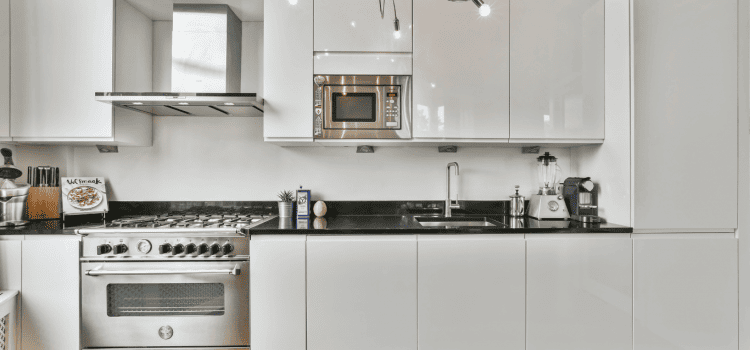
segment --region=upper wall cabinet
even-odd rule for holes
[[[0,50],[0,138],[6,138],[10,136],[10,106],[9,102],[10,96],[10,52],[7,50]],[[9,48],[10,44],[10,23],[9,0],[0,0],[0,47],[5,48]]]
[[[490,14],[481,18],[477,9],[472,3],[441,0],[414,0],[414,20],[415,24],[413,125],[415,138],[503,139],[509,138],[509,73],[508,69],[509,51],[509,0],[493,1]]]
[[[412,52],[412,0],[381,0],[384,13],[382,19],[380,10],[376,6],[375,0],[314,0],[314,51],[390,52]],[[396,34],[394,24],[394,3],[396,14],[399,20],[400,30]]]
[[[604,138],[604,0],[537,0],[533,1],[511,1],[510,10],[510,72],[510,139],[543,139],[548,140],[571,139],[583,139],[600,140]]]
[[[115,39],[115,6],[119,9],[124,4],[128,6],[124,0],[106,1],[77,0],[63,1],[39,0],[10,0],[11,35],[10,40],[11,55],[10,80],[11,84],[10,105],[10,135],[14,141],[45,142],[123,142],[120,144],[149,145],[151,140],[151,118],[135,117],[116,121],[112,106],[95,100],[95,92],[112,91],[115,86],[114,72],[117,61],[114,48],[119,44]],[[122,23],[132,23],[130,19],[122,18]],[[121,18],[118,11],[118,30]],[[142,16],[138,11],[131,11],[136,14]]]

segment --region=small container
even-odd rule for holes
[[[519,194],[519,190],[520,186],[516,184],[515,189],[515,194],[510,196],[511,200],[510,201],[510,217],[520,217],[524,216],[525,212],[525,197]]]
[[[282,218],[290,218],[293,216],[294,202],[278,202],[279,212],[279,217]]]

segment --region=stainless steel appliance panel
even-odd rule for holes
[[[249,261],[194,261],[177,260],[157,262],[81,262],[82,343],[85,348],[144,347],[235,347],[244,348],[249,345]],[[206,306],[194,300],[207,297],[194,292],[197,284],[215,286],[220,283],[220,293],[212,292],[215,301],[217,293],[223,295],[221,302],[208,307],[221,308],[195,313],[198,308]],[[130,295],[119,292],[120,296],[114,296],[113,285],[131,285],[136,292]],[[138,293],[138,287],[144,285],[152,289],[162,287],[168,283],[168,287],[156,292]],[[129,308],[139,316],[109,316],[127,313]],[[135,310],[129,303],[141,302],[147,303]],[[143,316],[156,310],[158,316]],[[113,312],[117,307],[126,309]],[[181,292],[168,292],[173,289]]]

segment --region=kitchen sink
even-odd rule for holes
[[[416,219],[420,225],[428,227],[483,227],[504,226],[502,223],[485,217],[417,217]]]

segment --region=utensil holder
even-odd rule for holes
[[[61,187],[31,187],[29,191],[26,208],[26,217],[31,220],[50,219],[55,219],[60,218],[61,198]]]

